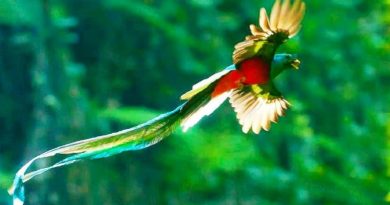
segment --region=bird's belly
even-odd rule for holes
[[[223,93],[232,89],[238,88],[244,79],[240,71],[236,70],[234,70],[229,73],[221,78],[218,83],[214,89],[213,94],[212,92],[212,97],[215,97]]]
[[[244,61],[241,63],[239,68],[238,69],[240,72],[244,77],[244,79],[242,83],[247,85],[256,84],[264,84],[268,82],[270,78],[270,64],[261,58],[255,57],[254,58],[248,59]]]

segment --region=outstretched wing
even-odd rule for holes
[[[305,10],[305,3],[300,0],[295,0],[293,4],[290,4],[290,0],[285,0],[282,4],[280,0],[276,0],[274,4],[269,18],[265,9],[263,8],[260,9],[259,26],[250,25],[250,30],[252,35],[246,37],[246,40],[235,45],[235,49],[233,53],[233,61],[236,65],[240,63],[244,60],[256,56],[261,56],[266,59],[271,60],[278,46],[290,38],[297,34],[301,26],[300,24],[303,18]]]
[[[280,92],[278,91],[272,83],[264,85],[254,85],[248,86],[244,88],[234,90],[230,97],[230,102],[236,113],[240,124],[242,125],[242,130],[245,134],[250,130],[257,134],[263,129],[267,131],[270,129],[271,122],[277,123],[279,117],[284,115],[285,111],[290,105],[288,101],[284,99]]]

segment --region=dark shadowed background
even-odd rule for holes
[[[277,85],[293,106],[270,132],[263,132],[258,135],[242,133],[232,108],[227,102],[211,116],[203,120],[193,129],[184,134],[179,130],[162,142],[145,150],[125,153],[111,158],[85,162],[54,170],[27,183],[27,205],[62,205],[189,204],[241,204],[245,205],[322,204],[336,205],[343,204],[379,205],[390,201],[390,54],[390,0],[346,0],[307,0],[307,11],[301,32],[281,48],[280,52],[298,53],[302,63],[300,71],[286,73],[278,79]],[[249,33],[248,24],[258,22],[258,9],[263,6],[269,9],[274,1],[196,0],[179,1],[171,0],[0,0],[0,204],[11,204],[11,199],[6,192],[18,168],[29,159],[46,150],[70,142],[128,128],[174,108],[180,104],[179,96],[195,83],[230,64],[234,44],[242,40]]]

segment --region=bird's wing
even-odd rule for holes
[[[276,89],[272,82],[264,85],[253,85],[247,86],[243,88],[234,90],[230,97],[230,102],[236,113],[240,124],[242,125],[242,130],[245,134],[250,130],[257,134],[263,129],[267,131],[270,129],[271,122],[277,122],[278,118],[283,115],[290,105],[288,101],[284,99],[280,92]]]
[[[192,89],[181,96],[181,99],[191,101],[191,103],[186,105],[184,108],[193,104],[198,104],[197,109],[191,110],[181,122],[181,127],[184,132],[193,126],[198,122],[205,116],[207,116],[214,112],[230,95],[231,91],[229,90],[220,94],[219,96],[212,97],[212,92],[214,91],[215,87],[220,79],[235,69],[235,65],[231,65],[223,70],[205,79],[194,85],[193,85]]]
[[[293,4],[290,4],[290,0],[285,0],[282,4],[280,0],[276,0],[274,4],[269,18],[265,9],[261,7],[259,18],[259,26],[250,25],[250,30],[252,35],[247,36],[245,40],[235,45],[235,49],[233,53],[233,61],[236,65],[240,63],[244,60],[256,56],[261,56],[267,59],[271,60],[278,46],[290,38],[296,35],[300,29],[305,10],[305,3],[300,0],[295,0]]]

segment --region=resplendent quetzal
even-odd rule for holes
[[[269,18],[265,9],[260,8],[259,26],[250,25],[251,35],[247,36],[244,41],[237,44],[233,53],[233,65],[194,85],[191,90],[181,96],[185,102],[174,110],[132,128],[109,134],[75,142],[55,148],[35,157],[23,166],[17,173],[9,192],[13,197],[14,205],[20,205],[24,203],[24,188],[23,184],[32,178],[53,168],[71,164],[81,160],[103,158],[126,151],[142,149],[157,143],[173,132],[177,126],[181,126],[184,131],[193,126],[203,117],[209,115],[216,109],[228,98],[236,113],[243,132],[246,133],[251,130],[256,134],[263,130],[269,130],[271,122],[277,122],[279,116],[283,116],[289,105],[288,103],[274,85],[273,80],[283,71],[291,69],[297,69],[301,61],[289,54],[275,54],[277,48],[288,39],[297,34],[300,29],[305,10],[305,4],[300,0],[296,0],[292,3],[288,0],[276,0],[274,4]],[[30,165],[36,160],[51,157],[58,154],[68,156],[51,166],[26,173]]]

